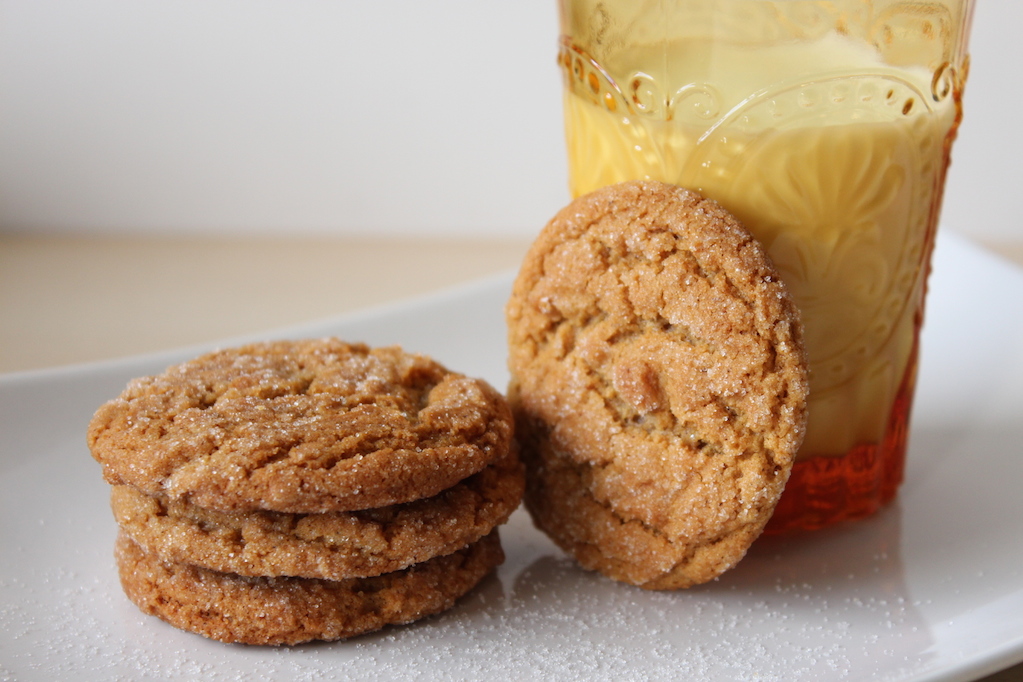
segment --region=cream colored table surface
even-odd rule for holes
[[[0,373],[46,368],[152,352],[239,336],[324,318],[455,285],[518,266],[528,246],[527,240],[497,241],[398,239],[139,237],[91,237],[0,234]],[[987,245],[1023,266],[1022,243]],[[984,679],[988,682],[1023,682],[1022,664]]]
[[[135,237],[97,237],[0,235],[0,372],[20,371],[114,358],[210,342],[316,320],[455,285],[519,266],[529,241],[493,241],[398,239]]]

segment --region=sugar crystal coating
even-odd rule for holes
[[[116,557],[122,585],[127,595],[143,612],[159,617],[173,625],[222,642],[271,645],[300,643],[315,640],[338,640],[377,630],[387,625],[407,623],[446,610],[504,560],[497,530],[484,538],[449,555],[437,557],[404,570],[373,577],[334,581],[289,577],[246,577],[212,571],[185,564],[165,563],[147,553],[125,535],[118,535]]]
[[[224,511],[271,510],[296,514],[354,510],[397,504],[434,495],[480,470],[509,448],[513,422],[503,397],[483,381],[451,372],[429,358],[392,348],[373,349],[332,339],[294,342],[271,342],[211,353],[153,376],[132,381],[120,397],[100,407],[89,425],[88,440],[93,455],[103,466],[104,478],[113,485],[131,485],[149,494],[185,500],[206,508]]]
[[[522,465],[513,449],[485,469],[433,497],[376,509],[304,515],[265,511],[243,512],[219,512],[142,493],[129,486],[113,486],[110,502],[120,529],[148,552],[166,562],[191,564],[216,571],[252,576],[290,576],[335,580],[379,575],[458,550],[488,534],[495,527],[504,523],[520,503],[524,485]]]
[[[512,381],[509,390],[527,468],[526,505],[538,526],[584,565],[624,581],[650,588],[678,588],[709,580],[736,563],[764,527],[784,487],[805,428],[806,370],[798,313],[761,245],[724,209],[694,193],[662,183],[631,182],[599,190],[568,205],[544,228],[527,255],[506,308]]]

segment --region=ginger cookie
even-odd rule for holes
[[[104,479],[114,485],[130,485],[148,494],[189,502],[212,511],[268,511],[304,514],[359,510],[403,503],[435,495],[479,471],[508,451],[512,436],[512,417],[504,397],[483,381],[451,372],[431,359],[394,348],[373,349],[332,339],[262,343],[211,353],[151,377],[134,380],[118,398],[100,407],[89,424],[88,441],[93,456],[102,464]]]
[[[190,564],[216,571],[249,576],[292,576],[333,580],[379,575],[454,552],[479,539],[507,520],[520,503],[524,487],[523,467],[514,448],[485,469],[433,497],[376,509],[306,515],[264,511],[244,512],[222,512],[203,509],[186,502],[147,495],[129,486],[114,486],[110,495],[114,516],[123,532],[144,549],[164,562]]]
[[[295,644],[316,640],[337,640],[371,632],[389,625],[407,623],[447,610],[505,559],[496,530],[464,549],[398,571],[373,577],[334,581],[289,577],[244,577],[183,564],[166,563],[145,552],[123,532],[117,539],[116,556],[121,582],[127,596],[145,613],[156,616],[177,627],[223,642],[266,645]]]
[[[573,201],[544,228],[527,254],[506,308],[511,379],[509,391],[527,472],[526,506],[536,525],[588,569],[649,589],[678,589],[711,580],[738,562],[766,524],[783,490],[805,428],[807,373],[798,312],[762,246],[725,209],[693,192],[667,184],[637,181],[604,188]]]

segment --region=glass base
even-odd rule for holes
[[[833,457],[819,456],[796,461],[785,490],[765,530],[765,534],[779,534],[820,529],[844,521],[859,519],[870,516],[892,501],[903,479],[911,407],[916,378],[917,354],[914,348],[907,371],[895,400],[885,437],[880,443],[860,444],[843,456]]]

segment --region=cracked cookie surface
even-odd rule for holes
[[[570,203],[543,229],[526,256],[506,308],[509,337],[510,398],[527,471],[526,506],[538,527],[585,566],[622,581],[653,589],[677,589],[710,580],[739,561],[768,520],[786,482],[805,427],[806,365],[798,313],[764,250],[734,218],[715,203],[682,188],[655,182],[629,182],[599,190]]]
[[[485,382],[452,372],[430,359],[395,348],[371,348],[330,339],[270,342],[210,353],[154,376],[133,380],[119,397],[100,407],[89,424],[88,441],[93,456],[102,464],[104,478],[113,485],[130,485],[150,495],[161,495],[218,511],[266,510],[308,514],[376,508],[433,496],[482,469],[509,449],[514,424],[505,398]]]
[[[454,552],[488,534],[495,527],[504,523],[520,503],[524,486],[523,468],[514,448],[485,469],[433,497],[378,509],[306,515],[264,511],[246,512],[221,512],[204,509],[182,501],[147,495],[129,486],[113,486],[111,493],[111,505],[120,529],[148,552],[166,562],[191,564],[212,570],[250,576],[290,576],[335,580],[378,575]]]
[[[122,586],[128,598],[143,611],[178,627],[222,642],[271,645],[300,643],[315,640],[337,640],[370,632],[389,625],[406,623],[447,610],[505,559],[496,530],[480,540],[456,552],[402,570],[373,577],[334,581],[289,577],[246,577],[212,571],[186,564],[167,563],[146,552],[123,533],[118,536],[115,554]]]

